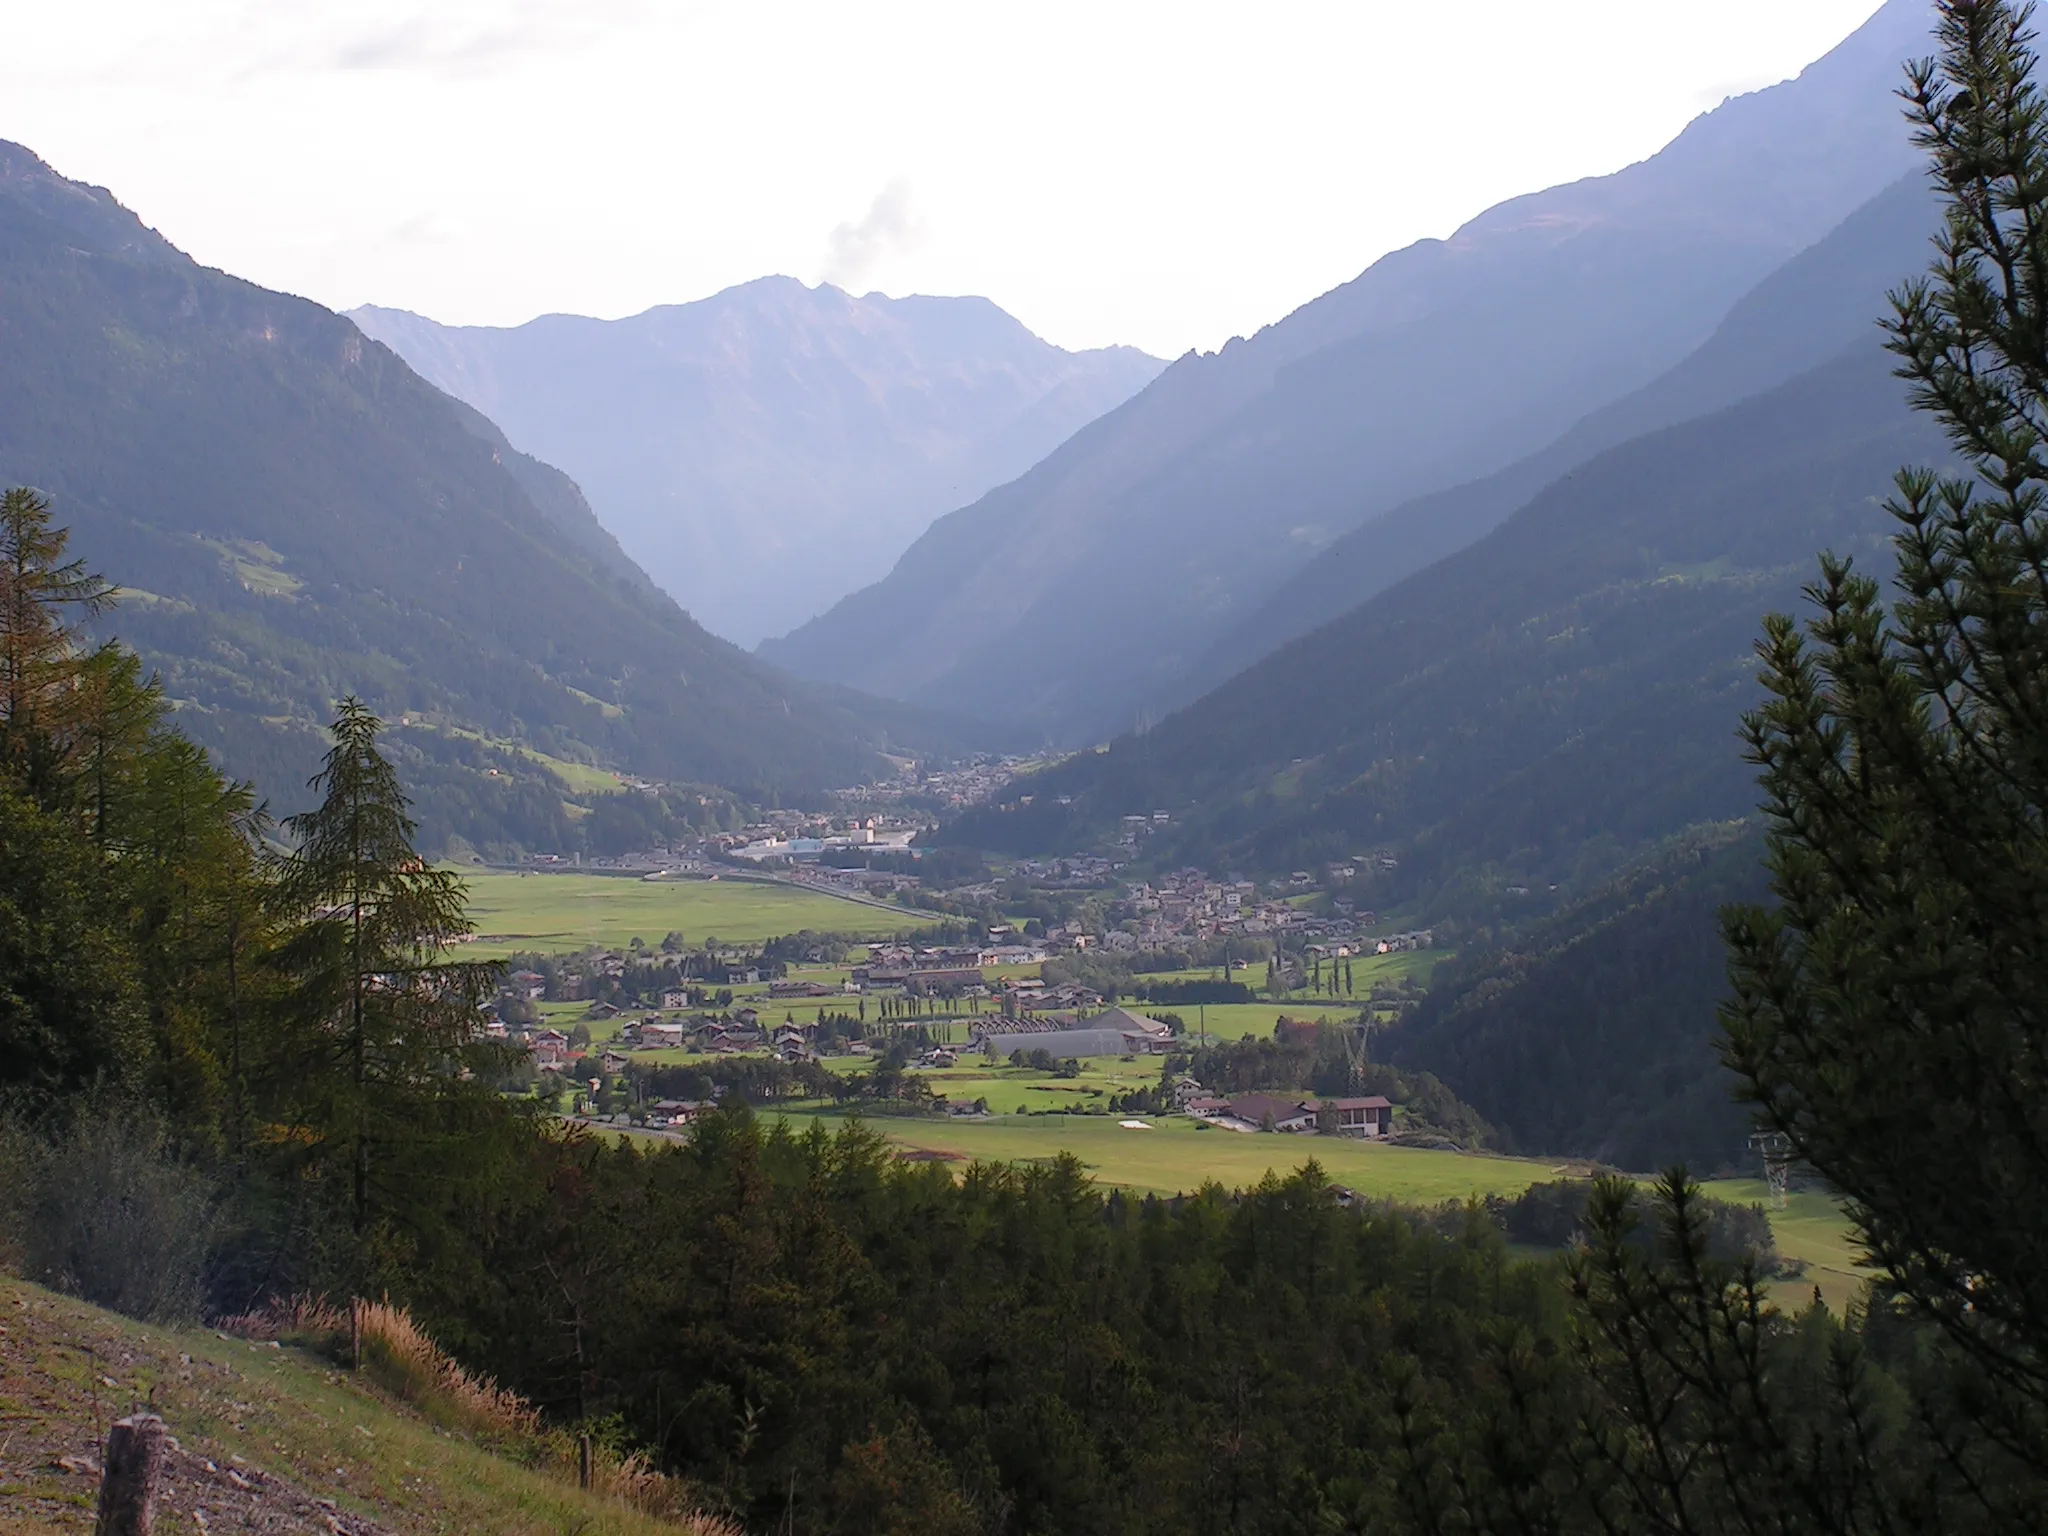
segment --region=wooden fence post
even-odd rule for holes
[[[114,1423],[109,1433],[94,1536],[149,1536],[153,1528],[157,1491],[165,1459],[167,1435],[164,1420],[152,1413],[137,1413]]]
[[[579,1437],[579,1488],[588,1491],[592,1485],[592,1454],[593,1450],[591,1436],[586,1433]]]

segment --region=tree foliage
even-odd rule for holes
[[[1764,1121],[1845,1196],[1886,1283],[1934,1319],[1983,1374],[1982,1422],[2036,1469],[2048,1471],[2048,1230],[2021,1215],[2048,1201],[2048,975],[2048,514],[2048,130],[2025,8],[1984,0],[1951,0],[1941,7],[1941,57],[1912,69],[1906,100],[1948,209],[1932,274],[1895,295],[1890,342],[1919,407],[1940,419],[1967,473],[1901,472],[1891,510],[1899,525],[1897,598],[1888,610],[1873,579],[1830,557],[1809,593],[1820,614],[1803,628],[1774,617],[1760,646],[1770,701],[1748,720],[1749,743],[1766,791],[1774,909],[1744,909],[1728,922],[1737,1000],[1727,1013],[1727,1056]]]

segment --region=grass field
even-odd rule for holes
[[[876,1119],[869,1124],[906,1148],[951,1154],[962,1161],[1034,1161],[1072,1152],[1098,1183],[1142,1193],[1189,1193],[1210,1180],[1236,1189],[1258,1183],[1269,1170],[1285,1175],[1313,1158],[1335,1180],[1369,1196],[1423,1205],[1487,1194],[1516,1194],[1538,1180],[1557,1176],[1552,1163],[1385,1146],[1338,1138],[1301,1138],[1204,1129],[1185,1117],[1142,1117],[1152,1130],[1125,1129],[1116,1118],[1006,1114],[987,1121]],[[821,1114],[829,1125],[839,1117]]]
[[[962,1161],[1040,1161],[1071,1151],[1098,1183],[1139,1193],[1187,1193],[1212,1180],[1232,1189],[1257,1184],[1269,1171],[1284,1176],[1314,1158],[1332,1179],[1368,1196],[1421,1207],[1491,1195],[1514,1196],[1537,1182],[1584,1173],[1571,1163],[1378,1145],[1349,1139],[1238,1133],[1217,1128],[1203,1129],[1184,1117],[1143,1118],[1152,1130],[1125,1129],[1115,1117],[1000,1114],[988,1121],[877,1119],[868,1123],[905,1149],[950,1155]],[[1769,1213],[1779,1252],[1810,1266],[1806,1278],[1788,1284],[1785,1302],[1796,1306],[1814,1284],[1838,1314],[1863,1284],[1847,1220],[1833,1201],[1817,1193],[1792,1195],[1787,1208]],[[1707,1193],[1741,1203],[1763,1202],[1768,1194],[1759,1180],[1729,1180],[1707,1184]],[[1047,1094],[1024,1094],[1025,1076],[1003,1078],[990,1103],[1000,1111],[1016,1096],[1045,1101]],[[791,1115],[793,1123],[815,1118],[836,1125],[839,1116]],[[949,1085],[953,1097],[972,1097]]]
[[[515,951],[567,952],[593,945],[620,949],[637,936],[654,946],[670,931],[681,931],[693,946],[710,936],[730,943],[751,944],[806,929],[882,937],[913,928],[916,915],[895,913],[822,893],[773,883],[732,879],[651,881],[628,875],[462,870],[479,939],[464,949],[464,958],[498,958]]]

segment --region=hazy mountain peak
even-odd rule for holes
[[[1894,93],[1904,56],[1926,52],[1931,9],[1923,0],[1896,0],[1796,79],[1727,101],[1696,119],[1657,155],[1617,172],[1506,200],[1451,234],[1387,253],[1356,278],[1217,353],[1181,357],[1142,393],[1018,480],[936,523],[887,579],[762,650],[797,671],[966,710],[987,696],[983,680],[1025,650],[1035,659],[1031,685],[1005,689],[1004,711],[1069,739],[1091,739],[1153,709],[1191,662],[1344,532],[1408,500],[1495,472],[1557,438],[1579,418],[1640,388],[1699,345],[1743,292],[1910,168],[1914,158]]]
[[[619,320],[549,314],[517,327],[449,327],[406,312],[367,306],[350,313],[366,333],[390,345],[433,382],[493,418],[517,446],[571,472],[623,547],[668,591],[715,631],[746,644],[794,625],[882,573],[934,517],[1021,473],[1071,434],[1145,385],[1163,365],[1132,347],[1070,353],[1037,337],[986,297],[852,295],[835,286],[769,275],[688,303],[661,305]]]
[[[142,260],[188,262],[189,258],[120,203],[109,190],[64,178],[31,149],[0,139],[0,195],[21,201],[84,249],[103,254],[120,254]]]

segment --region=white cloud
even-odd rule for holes
[[[821,279],[856,294],[895,257],[913,252],[925,241],[925,228],[915,208],[909,183],[901,177],[890,181],[874,198],[866,214],[857,223],[841,222],[831,233]]]

